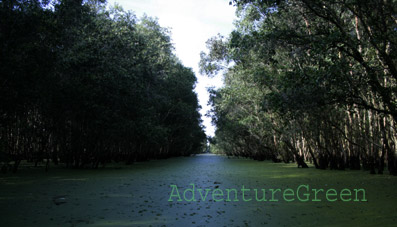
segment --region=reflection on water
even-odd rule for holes
[[[289,164],[290,168],[285,168],[286,164],[281,163],[261,162],[245,159],[231,158],[210,154],[202,154],[194,156],[151,161],[129,166],[123,166],[119,169],[83,170],[85,171],[50,169],[49,173],[38,172],[20,173],[18,178],[12,175],[2,176],[0,184],[0,217],[3,221],[4,226],[46,226],[63,225],[126,226],[131,225],[148,226],[255,226],[267,224],[271,226],[289,225],[318,226],[327,223],[337,225],[358,225],[387,224],[395,221],[397,199],[395,195],[397,179],[386,176],[372,176],[360,171],[323,171],[312,169],[297,169],[294,164]],[[286,202],[281,200],[277,202],[239,201],[223,201],[217,202],[210,196],[205,200],[172,202],[168,201],[172,189],[170,185],[177,185],[181,193],[190,188],[193,183],[197,189],[237,189],[241,199],[241,187],[255,189],[284,188],[295,188],[304,183],[316,188],[332,187],[336,189],[362,187],[366,189],[369,201],[365,203],[323,202]],[[52,202],[53,196],[68,195],[66,203],[56,205]]]

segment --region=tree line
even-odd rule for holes
[[[93,167],[113,161],[122,161],[128,163],[156,158],[186,155],[199,152],[205,143],[206,138],[201,125],[197,95],[193,91],[197,79],[192,70],[182,65],[174,54],[169,31],[158,24],[157,20],[144,16],[140,20],[131,12],[125,12],[118,4],[107,10],[105,1],[73,0],[59,0],[55,1],[37,0],[1,0],[0,5],[0,51],[0,162],[3,172],[10,168],[16,171],[21,160],[37,163],[45,161],[47,169],[50,163],[57,164],[61,163],[68,167]]]
[[[355,0],[333,1],[295,0],[234,0],[229,3],[237,7],[238,20],[234,30],[228,37],[218,36],[207,40],[208,53],[202,52],[200,65],[201,73],[211,76],[223,71],[225,87],[217,90],[211,90],[211,101],[213,108],[213,121],[217,127],[215,137],[211,139],[213,149],[230,155],[248,157],[259,160],[272,160],[276,162],[297,162],[298,166],[307,167],[307,162],[313,163],[317,169],[364,169],[374,173],[382,174],[386,167],[390,174],[397,175],[397,123],[397,70],[396,66],[397,18],[397,4],[390,0],[375,0],[363,1]]]

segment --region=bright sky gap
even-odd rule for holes
[[[108,0],[108,5],[111,6],[116,2],[120,5],[127,11],[133,11],[139,19],[145,14],[151,17],[158,18],[159,24],[163,27],[169,28],[171,32],[171,36],[175,49],[175,53],[185,66],[192,68],[195,73],[198,80],[195,91],[198,95],[199,102],[202,107],[201,113],[207,136],[214,136],[215,127],[211,123],[211,118],[204,116],[210,108],[208,101],[209,95],[207,91],[207,87],[222,87],[222,78],[219,76],[211,78],[199,74],[198,65],[200,58],[200,52],[206,50],[205,42],[210,38],[219,34],[226,36],[233,30],[233,22],[236,18],[235,13],[235,8],[229,5],[229,0]]]

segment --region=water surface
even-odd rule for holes
[[[279,226],[368,226],[379,225],[392,226],[397,220],[397,177],[386,175],[372,175],[362,171],[337,171],[309,169],[298,169],[295,164],[263,162],[212,155],[200,155],[192,157],[184,157],[138,163],[128,166],[121,165],[117,168],[108,167],[104,169],[92,170],[73,170],[52,168],[47,174],[41,169],[23,169],[16,174],[0,175],[0,219],[3,226],[256,226],[260,225]],[[202,189],[241,189],[242,185],[246,188],[255,189],[283,189],[290,188],[295,189],[300,185],[307,185],[311,188],[334,188],[338,190],[345,188],[365,188],[367,202],[344,202],[340,200],[333,202],[326,201],[316,202],[284,201],[282,195],[276,194],[277,202],[259,202],[254,199],[248,202],[243,202],[239,191],[239,201],[214,201],[210,193],[204,202],[201,198],[191,202],[174,199],[170,203],[171,185],[177,185],[180,193],[191,187],[191,183]],[[55,205],[54,198],[65,198],[65,203]],[[196,199],[201,196],[196,194]]]

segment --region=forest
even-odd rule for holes
[[[0,6],[0,163],[2,172],[12,171],[16,172],[22,160],[26,160],[36,166],[44,162],[47,171],[50,164],[61,164],[70,168],[96,168],[109,162],[124,162],[128,164],[138,161],[188,155],[200,152],[206,140],[200,117],[197,96],[194,90],[196,78],[191,68],[186,68],[174,54],[169,30],[160,26],[157,20],[146,16],[139,19],[131,12],[126,12],[118,4],[107,10],[105,1],[61,0],[57,1],[37,0],[1,0]]]
[[[276,162],[296,162],[299,167],[307,167],[309,162],[319,169],[357,170],[364,169],[373,174],[377,173],[381,174],[387,169],[390,174],[397,175],[397,69],[396,65],[397,49],[397,5],[395,0],[370,0],[366,1],[354,0],[332,1],[296,0],[232,0],[229,4],[236,6],[239,19],[236,23],[234,31],[227,36],[219,35],[207,40],[207,52],[201,52],[200,70],[202,74],[213,76],[219,73],[223,73],[225,86],[219,90],[212,89],[210,100],[212,105],[213,121],[217,127],[215,137],[211,138],[211,146],[214,151],[232,156],[248,157],[257,160],[272,160]]]
[[[110,4],[105,0],[0,0],[0,226],[191,226],[396,226],[397,220],[397,43],[397,0],[131,0]],[[209,136],[207,125],[199,102],[201,79],[223,79],[224,86],[208,88],[211,110],[207,113],[216,127],[215,136]],[[198,68],[186,66],[188,61],[181,55],[176,34],[188,33],[186,42]],[[168,19],[173,22],[172,27],[166,28],[163,22]],[[225,34],[217,35],[226,25],[230,27]],[[237,17],[222,12],[228,8]],[[148,14],[139,15],[139,7]],[[198,40],[203,46],[196,51]]]

